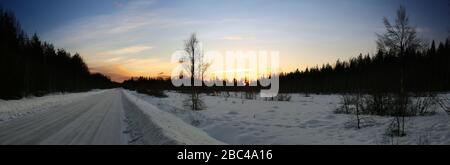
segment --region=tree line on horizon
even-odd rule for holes
[[[53,92],[78,92],[85,91],[96,88],[100,89],[113,87],[118,85],[111,81],[109,77],[99,73],[91,73],[87,65],[78,53],[72,54],[63,49],[57,49],[50,43],[41,41],[35,33],[31,38],[22,30],[19,23],[12,12],[5,11],[0,8],[0,74],[2,77],[0,81],[0,99],[18,99],[29,95],[40,96]]]
[[[401,75],[401,67],[404,67],[405,91],[417,93],[424,92],[429,92],[450,91],[450,47],[448,39],[443,43],[439,43],[437,47],[433,40],[430,47],[422,50],[406,50],[404,56],[380,50],[373,56],[361,54],[346,61],[337,60],[334,65],[325,64],[320,67],[307,68],[303,71],[296,70],[295,72],[283,73],[280,76],[281,92],[288,92],[323,93],[331,93],[354,92],[357,90],[367,93],[372,91],[383,92],[398,92],[401,87],[400,81]]]
[[[324,64],[320,67],[318,66],[307,68],[303,71],[297,70],[290,72],[280,73],[280,92],[285,93],[349,93],[358,91],[367,93],[374,92],[384,92],[389,93],[398,92],[401,86],[400,81],[400,69],[403,64],[405,69],[404,75],[406,91],[417,93],[426,92],[439,92],[450,91],[450,46],[448,38],[446,41],[437,44],[433,40],[430,46],[421,50],[407,50],[404,56],[379,50],[375,55],[361,54],[346,61],[338,59],[334,64]],[[123,86],[129,89],[178,90],[185,91],[190,89],[187,87],[174,87],[168,77],[133,77],[123,82]],[[261,86],[251,87],[248,85],[241,87],[237,87],[217,86],[200,88],[200,91],[208,93],[218,91],[251,91],[256,92],[263,88]],[[233,79],[234,85],[240,81],[244,84],[250,84],[247,80],[239,80]]]

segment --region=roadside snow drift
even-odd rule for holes
[[[225,144],[213,138],[201,130],[186,123],[179,118],[169,113],[160,110],[156,107],[131,94],[127,91],[123,90],[124,97],[123,98],[123,104],[125,112],[129,121],[129,127],[127,131],[133,132],[131,135],[132,140],[131,142],[135,144],[149,144],[164,145],[168,144],[173,145],[208,145]]]

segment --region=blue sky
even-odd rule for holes
[[[412,24],[417,26],[420,36],[427,40],[444,40],[449,34],[450,9],[448,0],[279,0],[93,0],[0,0],[0,4],[5,8],[13,11],[20,21],[23,28],[29,33],[38,33],[43,40],[51,42],[74,53],[79,52],[93,70],[108,74],[118,81],[130,76],[148,76],[163,72],[168,73],[173,66],[170,62],[171,53],[182,48],[183,42],[192,32],[196,32],[207,50],[278,50],[283,71],[290,71],[297,68],[302,69],[328,62],[332,63],[338,59],[347,59],[360,53],[375,53],[376,33],[383,33],[382,17],[386,16],[392,20],[399,5],[403,4],[409,13]]]

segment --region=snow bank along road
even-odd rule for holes
[[[22,112],[26,112],[30,115],[21,115],[4,121],[0,121],[0,144],[223,144],[212,138],[202,131],[191,126],[170,114],[161,111],[155,107],[145,102],[140,102],[139,98],[129,95],[127,91],[120,89],[90,92],[92,94],[80,93],[81,97],[75,97],[68,100],[61,99],[50,106],[39,106],[41,105],[27,107],[13,106],[1,106],[6,105],[11,101],[0,101],[0,117],[2,112],[7,112],[11,114]],[[31,102],[41,102],[46,100],[45,97],[20,100],[17,104]]]

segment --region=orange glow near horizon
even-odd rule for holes
[[[172,71],[176,66],[177,64],[170,63],[170,60],[166,60],[147,58],[149,59],[125,59],[96,61],[89,64],[91,72],[96,73],[96,72],[104,74],[111,78],[114,81],[120,83],[133,77],[170,77]],[[205,79],[210,80],[218,78],[224,80],[246,80],[244,79],[252,80],[256,80],[261,77],[269,74],[267,73],[259,73],[255,70],[244,67],[234,68],[212,69],[210,68],[206,75]],[[309,66],[301,67],[298,65],[291,65],[284,60],[280,58],[280,67],[277,73],[286,72],[291,72],[296,70],[297,68],[302,70]],[[316,65],[309,65],[314,66]]]
[[[117,64],[113,65],[95,66],[90,68],[91,72],[96,73],[101,73],[106,75],[116,82],[120,83],[133,77],[170,77],[170,74],[175,66],[175,64],[167,63],[159,63],[157,67],[153,68],[152,66],[155,66],[155,64],[141,64],[146,61],[142,61],[138,62],[134,62],[131,64],[123,65]],[[204,79],[211,80],[217,78],[223,80],[234,80],[232,79],[241,80],[246,80],[244,79],[252,80],[256,80],[265,74],[256,74],[253,70],[245,68],[237,68],[230,70],[219,70],[213,71]]]

